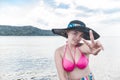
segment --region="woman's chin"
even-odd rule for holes
[[[79,44],[78,42],[74,42],[73,45],[75,46]]]

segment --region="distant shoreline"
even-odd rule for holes
[[[53,34],[51,30],[47,30],[41,29],[31,26],[12,26],[4,25],[0,25],[0,36],[55,36],[57,35]]]

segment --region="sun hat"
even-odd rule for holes
[[[84,33],[83,38],[87,40],[90,40],[89,31],[90,30],[92,30],[93,34],[95,40],[99,38],[100,36],[97,32],[92,29],[88,27],[86,27],[85,23],[81,21],[77,20],[74,20],[69,23],[67,28],[59,29],[52,29],[52,31],[53,33],[67,38],[68,37],[67,32],[67,30],[76,30]]]

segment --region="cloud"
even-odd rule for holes
[[[74,19],[78,19],[83,21],[89,26],[93,28],[99,32],[101,32],[104,27],[104,30],[107,30],[108,26],[112,27],[111,29],[115,26],[111,26],[111,24],[113,24],[117,26],[119,26],[120,16],[120,2],[119,0],[113,1],[115,0],[103,0],[105,1],[99,0],[91,0],[87,1],[83,0],[29,0],[29,3],[25,0],[27,2],[19,3],[20,2],[16,3],[15,2],[11,4],[12,3],[7,2],[7,4],[2,2],[1,4],[0,2],[0,24],[3,25],[31,25],[35,26],[39,28],[47,29],[56,28],[65,28],[69,22],[70,21]],[[108,32],[107,35],[109,35]]]
[[[5,5],[16,5],[17,6],[26,5],[26,3],[30,5],[31,4],[33,4],[39,1],[40,0],[0,0],[0,5],[4,6]]]

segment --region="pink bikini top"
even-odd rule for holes
[[[70,53],[73,59],[73,62],[72,62],[65,58],[66,51],[67,51],[68,46],[67,44],[64,52],[64,55],[62,61],[63,67],[65,71],[69,72],[73,71],[74,68],[77,67],[80,69],[82,69],[86,68],[89,62],[89,59],[83,54],[85,53],[82,53],[80,49],[77,47],[75,47],[79,49],[77,50],[79,50],[81,54],[80,58],[79,58],[77,63],[75,63],[75,53],[73,58],[71,51]]]

